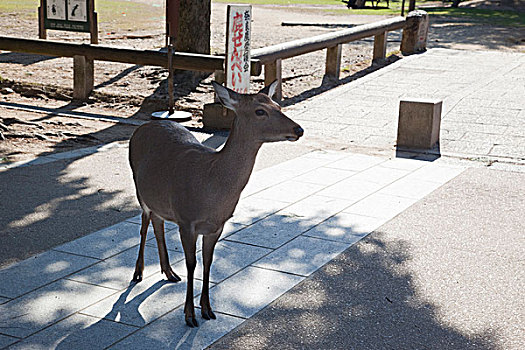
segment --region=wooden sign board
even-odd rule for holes
[[[92,18],[88,4],[89,0],[43,0],[44,24],[45,29],[63,30],[67,31],[86,32],[91,32],[90,19]]]
[[[228,5],[227,12],[227,34],[226,49],[225,72],[225,81],[227,87],[237,92],[244,93],[249,93],[250,87],[250,72],[251,68],[250,63],[251,56],[250,51],[251,37],[250,39],[251,29],[252,10],[251,5]]]

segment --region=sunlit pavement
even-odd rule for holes
[[[349,153],[316,151],[255,173],[244,192],[242,198],[217,247],[211,275],[211,301],[218,318],[214,321],[201,321],[200,328],[190,329],[185,325],[182,311],[186,286],[185,279],[179,283],[167,283],[160,272],[155,241],[151,232],[146,251],[145,280],[137,285],[131,283],[139,240],[139,217],[133,218],[50,250],[0,271],[0,303],[0,345],[15,348],[164,348],[185,347],[202,348],[212,343],[256,313],[356,242],[462,172],[463,168],[447,164],[441,161],[428,162],[403,158],[389,159]],[[167,224],[167,238],[172,267],[179,274],[185,276],[183,255],[176,225]],[[197,306],[201,284],[196,282],[195,294]],[[201,278],[199,260],[197,278]]]

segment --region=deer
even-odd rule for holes
[[[198,235],[202,236],[203,281],[200,302],[202,319],[216,319],[209,300],[209,278],[214,249],[227,220],[231,218],[239,200],[241,194],[251,175],[257,154],[263,143],[282,141],[297,141],[304,133],[302,127],[283,114],[279,105],[272,98],[279,82],[275,81],[255,94],[241,94],[212,81],[216,95],[221,104],[235,113],[230,133],[222,149],[218,151],[201,143],[184,127],[173,121],[151,121],[137,128],[130,139],[129,148],[129,159],[138,201],[142,209],[139,252],[132,281],[137,283],[142,280],[144,267],[144,251],[149,224],[151,220],[157,244],[161,269],[168,281],[177,282],[182,279],[171,269],[165,239],[164,222],[168,220],[178,225],[185,258],[187,273],[187,285],[184,312],[186,325],[198,328],[193,301],[194,272],[196,267],[196,243]]]

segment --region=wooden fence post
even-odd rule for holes
[[[42,39],[46,39],[47,37],[47,31],[45,28],[44,18],[45,14],[44,2],[45,1],[41,0],[40,5],[38,9],[38,13],[39,33],[39,38]]]
[[[339,80],[340,72],[341,56],[342,48],[342,44],[337,45],[332,47],[327,48],[326,56],[325,71],[325,76],[331,77]]]
[[[427,50],[426,49],[427,38],[429,23],[428,15],[425,11],[419,10],[410,12],[407,16],[405,26],[403,29],[401,47],[401,52],[405,55]]]
[[[373,63],[377,61],[378,60],[385,59],[386,57],[387,43],[387,39],[388,31],[387,33],[386,31],[381,34],[377,35],[374,36],[374,40],[373,59]]]
[[[282,100],[282,59],[278,59],[275,61],[264,65],[264,82],[266,86],[272,83],[273,81],[278,80],[278,83],[275,94],[273,98],[277,102]]]
[[[74,81],[73,98],[80,100],[87,100],[94,87],[94,61],[90,59],[85,56],[77,56],[77,55],[73,57],[74,61]]]

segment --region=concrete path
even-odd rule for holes
[[[295,119],[307,130],[312,131],[311,139],[316,139],[323,148],[329,139],[338,144],[344,143],[347,147],[364,146],[380,149],[393,149],[397,138],[397,126],[400,98],[430,98],[443,100],[440,149],[434,151],[443,155],[474,159],[479,158],[525,164],[525,54],[490,51],[466,51],[443,49],[432,49],[423,54],[407,57],[387,67],[325,93],[315,98],[293,106],[288,109]]]
[[[524,169],[523,135],[525,103],[520,95],[524,87],[524,54],[431,50],[425,54],[408,57],[384,69],[286,109],[288,114],[306,129],[305,139],[299,142],[264,145],[255,172],[216,251],[213,268],[211,298],[220,320],[203,322],[198,330],[185,328],[181,309],[186,283],[166,283],[160,273],[154,239],[149,241],[146,252],[146,279],[138,285],[130,284],[137,252],[139,224],[127,159],[127,144],[116,144],[61,154],[0,168],[1,215],[0,278],[0,348],[202,348],[212,344],[218,348],[264,348],[278,344],[285,348],[474,348],[523,348],[524,313],[519,292],[524,289],[523,248],[524,176],[516,172]],[[430,162],[393,157],[399,98],[429,96],[445,99],[440,152],[446,156]],[[183,258],[175,224],[168,224],[170,258],[175,270],[183,276]],[[217,147],[225,138],[216,134],[204,141]],[[457,158],[483,161],[456,163]],[[338,151],[350,148],[367,154]],[[504,173],[492,168],[512,170]],[[201,288],[196,282],[196,297]]]
[[[0,341],[3,346],[13,344],[12,349],[37,347],[52,348],[106,348],[172,348],[178,346],[200,348],[207,346],[249,318],[356,242],[461,172],[463,168],[415,160],[382,158],[349,153],[317,151],[260,171],[254,174],[233,217],[216,250],[211,280],[213,284],[211,291],[212,303],[218,316],[218,321],[203,322],[200,328],[192,330],[185,326],[182,312],[186,283],[167,283],[160,273],[155,242],[152,234],[146,252],[145,280],[137,285],[129,282],[133,272],[138,246],[139,218],[135,217],[78,239],[1,270]],[[168,223],[168,245],[174,270],[184,276],[185,266],[176,226]],[[200,283],[196,283],[196,296],[200,290]]]
[[[317,151],[260,171],[254,174],[232,219],[217,248],[213,267],[211,297],[219,320],[203,323],[199,329],[190,330],[184,325],[181,307],[184,301],[186,283],[167,283],[160,273],[155,241],[152,234],[146,252],[145,280],[138,285],[130,284],[138,247],[139,217],[133,218],[75,240],[1,270],[0,341],[3,346],[14,343],[12,349],[37,347],[102,348],[115,344],[112,348],[171,348],[180,345],[200,348],[209,345],[260,310],[360,239],[426,195],[463,171],[461,168],[415,160],[381,158],[355,154]],[[168,245],[174,270],[184,276],[185,264],[176,226],[168,223]],[[201,288],[197,282],[196,296]]]

